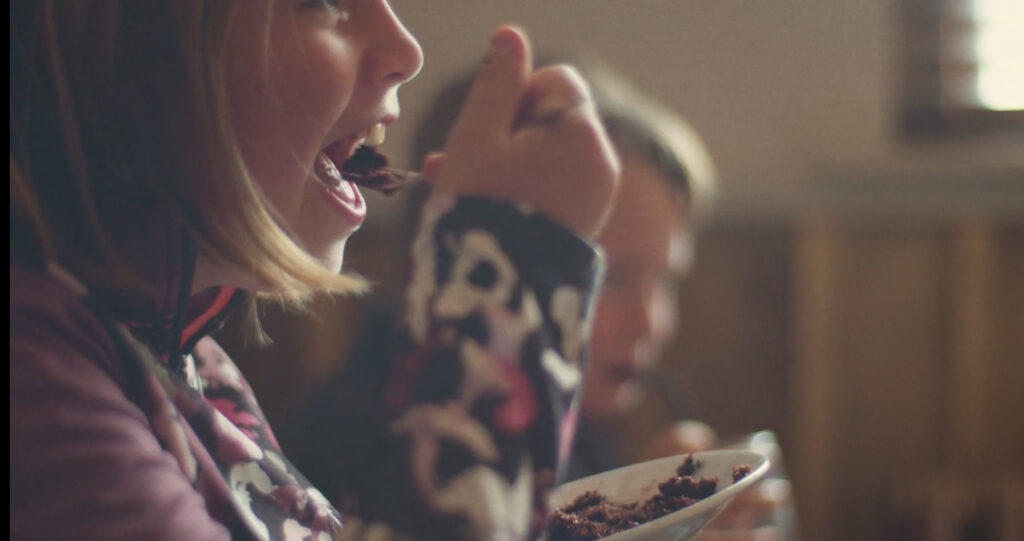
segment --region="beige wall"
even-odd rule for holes
[[[898,29],[893,0],[833,0],[826,2],[799,0],[393,0],[392,5],[424,47],[426,62],[421,75],[402,90],[403,119],[390,130],[388,149],[399,163],[409,166],[409,138],[427,101],[441,84],[474,63],[482,55],[490,30],[500,22],[516,22],[532,35],[537,51],[586,50],[601,56],[688,118],[705,137],[722,175],[726,207],[783,200],[808,183],[826,182],[848,170],[925,170],[914,178],[928,178],[933,171],[971,177],[980,169],[1013,167],[1024,179],[1024,154],[1021,142],[979,141],[971,143],[907,145],[895,133],[894,90],[897,86]],[[379,205],[378,219],[389,214]]]

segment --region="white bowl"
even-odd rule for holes
[[[725,508],[736,495],[748,488],[768,471],[770,463],[766,455],[746,450],[716,450],[693,453],[694,460],[702,464],[693,477],[718,477],[718,486],[714,494],[692,505],[649,522],[604,538],[608,541],[650,540],[685,541],[693,539],[701,529]],[[679,455],[632,465],[573,481],[556,488],[550,499],[552,510],[570,504],[580,495],[595,489],[614,503],[627,503],[642,502],[658,493],[658,484],[676,474],[676,470],[689,455]],[[737,482],[732,481],[732,469],[747,465],[752,471]]]

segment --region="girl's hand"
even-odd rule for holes
[[[483,196],[527,205],[584,237],[594,238],[606,219],[619,182],[620,163],[599,119],[587,85],[573,67],[553,66],[534,71],[528,41],[520,31],[506,25],[493,34],[490,48],[447,142],[446,154],[428,157],[423,168],[436,190],[454,194]]]

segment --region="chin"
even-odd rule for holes
[[[329,248],[315,251],[309,251],[310,255],[320,263],[325,268],[336,273],[340,273],[343,265],[344,254],[346,241],[342,240]]]
[[[628,383],[621,386],[614,394],[614,400],[616,412],[622,414],[627,413],[639,406],[645,396],[645,392],[642,386],[635,383]]]
[[[626,384],[603,386],[599,389],[592,389],[590,395],[597,398],[587,401],[586,391],[583,400],[583,414],[590,419],[599,420],[611,420],[628,411],[636,400],[631,397],[635,394],[628,387],[636,387]]]

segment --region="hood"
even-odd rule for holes
[[[191,295],[196,255],[196,246],[179,214],[168,205],[138,206],[121,208],[115,222],[107,225],[115,249],[124,262],[152,288],[148,291],[111,284],[85,284],[92,291],[90,296],[118,321],[124,324],[149,345],[176,371],[180,368],[182,357],[190,351],[199,339],[220,327],[227,316],[244,298],[244,292],[232,287],[214,287]]]

